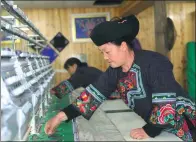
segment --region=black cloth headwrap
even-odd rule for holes
[[[95,45],[100,46],[106,43],[113,41],[122,37],[129,36],[130,39],[128,40],[132,41],[137,35],[139,31],[139,22],[137,18],[133,15],[131,15],[126,17],[125,17],[120,20],[114,21],[106,21],[99,24],[95,26],[93,30],[91,31],[90,38],[91,38]]]

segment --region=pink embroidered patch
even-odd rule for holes
[[[170,114],[175,115],[175,111],[170,104],[168,104],[166,105],[162,107],[161,106],[160,112],[160,116],[158,118],[158,122],[159,120],[160,124],[165,124],[164,118]]]

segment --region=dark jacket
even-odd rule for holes
[[[189,112],[195,112],[194,108],[194,104],[188,97],[187,93],[183,89],[177,82],[174,77],[172,70],[173,70],[173,66],[167,57],[155,52],[142,50],[134,50],[135,58],[131,68],[127,73],[122,72],[122,68],[113,68],[109,67],[106,72],[103,73],[96,82],[86,87],[86,90],[70,105],[62,110],[65,112],[68,118],[68,121],[82,114],[86,119],[90,119],[90,118],[94,112],[104,100],[108,99],[113,91],[119,92],[122,100],[132,109],[145,120],[147,124],[142,127],[149,136],[153,137],[159,134],[163,129],[172,127],[174,132],[178,132],[181,128],[181,125],[174,126],[173,120],[164,122],[160,121],[156,115],[156,112],[160,111],[169,106],[171,113],[171,119],[176,117],[175,113],[179,112],[181,104],[185,104],[184,109],[190,108]],[[195,121],[195,113],[187,114],[189,118],[194,118],[193,120]],[[162,116],[169,117],[164,115],[168,115],[165,112]],[[182,116],[182,125],[184,120]],[[181,117],[181,113],[177,114]],[[82,103],[76,103],[78,102],[83,102]],[[88,101],[90,97],[90,101]]]
[[[61,99],[63,95],[65,95],[69,93],[75,89],[80,87],[84,87],[84,88],[88,86],[89,84],[93,84],[98,78],[102,73],[99,69],[92,67],[87,66],[87,64],[83,64],[83,66],[77,68],[76,72],[67,80],[63,81],[59,84],[53,88],[50,90],[52,90],[54,95]]]
[[[75,89],[79,87],[84,87],[84,88],[88,86],[90,84],[91,84],[98,79],[98,78],[102,73],[103,72],[98,69],[93,67],[84,66],[82,67],[78,67],[76,71],[68,80],[70,82],[74,89]]]

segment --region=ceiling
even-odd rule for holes
[[[51,1],[32,1],[28,0],[28,1],[26,0],[20,1],[16,0],[18,1],[14,1],[14,5],[15,3],[18,7],[23,8],[82,8],[86,7],[84,8],[97,7],[116,7],[120,5],[99,6],[95,6],[92,4],[96,1],[90,0],[82,1],[76,0],[78,1],[64,1],[66,0],[62,1],[57,1],[59,0],[53,1],[55,0]]]

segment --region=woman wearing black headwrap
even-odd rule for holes
[[[131,130],[130,136],[136,139],[144,139],[150,137],[154,137],[160,134],[164,130],[175,134],[183,140],[192,140],[194,136],[196,117],[195,104],[188,97],[186,93],[176,81],[172,72],[173,66],[167,57],[155,52],[143,50],[134,50],[131,46],[131,41],[137,36],[139,29],[139,22],[135,16],[131,15],[118,21],[110,21],[104,22],[96,26],[92,31],[90,36],[93,42],[97,45],[99,50],[103,53],[105,60],[109,63],[110,67],[100,77],[96,82],[87,86],[85,90],[72,104],[65,108],[48,122],[45,127],[45,132],[48,134],[52,134],[57,126],[64,120],[68,121],[80,115],[87,119],[91,117],[94,112],[100,105],[103,101],[110,97],[111,93],[116,90],[116,92],[120,93],[121,99],[132,109],[148,123],[141,128]]]
[[[60,99],[65,95],[70,93],[75,89],[81,87],[86,87],[90,84],[97,80],[98,78],[103,72],[98,69],[97,68],[88,66],[88,64],[84,62],[82,62],[78,59],[74,57],[70,57],[64,64],[64,69],[66,69],[70,75],[70,78],[61,82],[61,83],[51,89],[51,94],[54,95]]]

